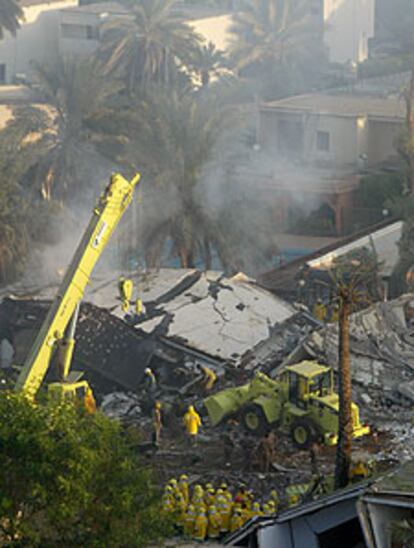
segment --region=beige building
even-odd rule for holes
[[[52,0],[48,2],[41,0],[23,0],[22,4],[24,9],[25,19],[15,37],[6,32],[0,43],[0,84],[9,84],[21,81],[31,81],[33,72],[33,62],[46,63],[54,62],[59,56],[82,55],[89,55],[99,46],[99,35],[101,24],[107,17],[118,16],[125,16],[126,10],[118,4],[110,2],[79,7],[77,0]]]
[[[343,234],[349,222],[349,212],[353,205],[353,196],[359,182],[359,171],[396,160],[395,140],[404,121],[405,113],[404,102],[397,97],[383,98],[369,95],[331,93],[298,96],[263,104],[260,108],[260,147],[269,166],[269,175],[258,185],[268,192],[274,192],[280,207],[276,215],[281,225],[285,222],[287,213],[293,202],[304,207],[325,203],[331,208],[337,235]]]

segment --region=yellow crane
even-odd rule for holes
[[[16,385],[16,390],[23,390],[29,397],[34,398],[48,370],[52,355],[56,349],[60,381],[49,385],[50,391],[61,396],[73,395],[84,396],[90,391],[87,381],[80,379],[81,375],[69,372],[74,346],[74,335],[79,306],[95,265],[107,244],[113,232],[131,201],[134,189],[140,179],[139,173],[130,182],[119,174],[114,174],[94,209],[89,223],[66,272],[46,317],[21,369]]]

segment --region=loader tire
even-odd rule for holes
[[[251,433],[261,436],[265,435],[269,430],[270,426],[262,409],[259,405],[254,404],[250,404],[245,407],[242,411],[242,421],[245,429]]]
[[[316,439],[316,434],[312,424],[308,420],[302,419],[296,419],[292,425],[290,432],[293,443],[298,449],[308,449],[311,445]]]

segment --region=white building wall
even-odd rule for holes
[[[25,75],[30,77],[31,65],[33,61],[42,63],[50,60],[57,50],[57,36],[56,19],[59,9],[77,6],[77,0],[64,0],[56,2],[51,2],[23,8],[25,19],[15,37],[5,31],[4,37],[0,42],[0,65],[5,65],[6,73],[5,83],[13,83],[17,75]]]
[[[329,52],[331,62],[345,63],[346,62],[361,62],[368,58],[368,40],[374,36],[375,8],[375,0],[324,0],[324,11],[325,33],[324,40]]]

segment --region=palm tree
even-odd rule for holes
[[[196,50],[191,65],[193,69],[200,81],[202,88],[206,88],[210,83],[212,77],[217,76],[225,69],[226,62],[222,51],[216,49],[213,43],[209,42],[207,45],[203,45]]]
[[[4,38],[3,37],[3,33],[4,29],[11,33],[13,35],[15,35],[17,30],[20,26],[20,21],[24,19],[24,14],[22,8],[16,0],[1,0],[0,5],[0,39]]]
[[[156,83],[169,84],[175,73],[179,64],[187,64],[191,58],[192,53],[198,46],[199,38],[192,28],[184,23],[178,15],[172,13],[172,8],[176,0],[140,0],[132,4],[132,12],[131,17],[115,18],[103,26],[102,45],[98,53],[98,57],[101,61],[107,74],[121,75],[124,79],[129,92],[135,92],[138,87]]]
[[[168,93],[160,89],[153,90],[125,108],[94,117],[92,129],[108,136],[100,141],[100,149],[114,160],[125,166],[142,171],[149,184],[143,188],[142,228],[141,236],[147,264],[151,266],[159,265],[167,250],[180,261],[181,267],[193,267],[198,259],[210,267],[213,250],[220,250],[221,255],[226,256],[225,247],[226,243],[214,216],[207,206],[201,183],[215,159],[218,143],[229,123],[230,115],[222,112],[202,97],[191,93],[181,94],[176,91]]]
[[[234,23],[231,29],[234,37],[231,47],[231,53],[236,67],[239,71],[254,66],[274,65],[278,63],[282,64],[289,58],[299,53],[303,54],[314,39],[314,32],[311,27],[305,1],[301,0],[242,0],[239,9],[234,16]]]
[[[353,424],[352,409],[352,388],[350,356],[349,316],[358,304],[368,302],[370,298],[370,291],[375,274],[372,261],[361,262],[356,254],[351,253],[335,260],[331,274],[339,306],[339,317],[338,321],[339,337],[338,358],[338,376],[339,412],[338,423],[338,442],[336,454],[335,481],[335,488],[345,487],[349,481],[349,474],[352,457]],[[361,253],[360,257],[365,256]]]
[[[88,60],[66,60],[59,61],[56,65],[36,66],[37,86],[43,98],[50,106],[51,115],[39,130],[43,132],[44,139],[47,143],[45,153],[39,162],[35,173],[34,184],[38,186],[44,199],[49,201],[53,198],[60,200],[70,199],[77,191],[86,185],[81,171],[88,172],[88,167],[94,169],[90,164],[94,161],[99,165],[91,138],[90,131],[86,126],[87,119],[104,104],[108,97],[118,90],[116,82],[108,82],[98,70],[96,65]]]
[[[345,487],[349,481],[349,474],[352,456],[352,436],[353,432],[352,409],[352,387],[350,367],[349,336],[349,319],[352,303],[352,288],[341,282],[338,286],[338,296],[340,304],[339,315],[339,345],[338,352],[339,356],[338,385],[339,400],[338,435],[338,443],[336,456],[335,487],[338,488]]]

